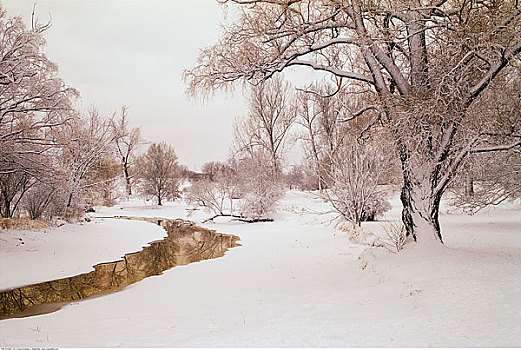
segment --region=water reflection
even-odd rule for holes
[[[24,315],[30,315],[30,309],[39,310],[32,314],[45,313],[45,308],[34,306],[53,303],[64,303],[89,297],[113,292],[147,277],[160,274],[164,271],[178,265],[183,265],[202,260],[215,258],[223,256],[228,249],[238,245],[239,237],[232,235],[220,233],[196,226],[189,222],[181,220],[171,220],[159,218],[142,218],[118,217],[122,219],[142,220],[164,226],[168,234],[163,240],[152,242],[140,252],[126,254],[121,260],[96,265],[93,272],[36,284],[0,292],[0,318],[7,318],[14,317],[27,309]],[[53,311],[60,307],[48,308],[47,312]]]

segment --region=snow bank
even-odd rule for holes
[[[132,222],[124,220],[108,219],[95,219],[89,223],[69,224],[41,231],[21,230],[0,230],[0,290],[11,289],[22,286],[56,279],[93,271],[93,266],[99,263],[112,261],[120,259],[124,254],[138,251],[149,242],[166,237],[166,231],[160,227],[143,222]]]

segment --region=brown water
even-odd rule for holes
[[[113,292],[147,277],[160,274],[164,271],[178,265],[184,265],[194,262],[223,256],[229,248],[238,246],[239,237],[232,235],[220,233],[196,226],[187,221],[158,218],[145,218],[117,217],[121,219],[143,220],[163,226],[169,235],[162,240],[151,242],[149,247],[145,247],[139,252],[126,254],[121,260],[99,264],[95,266],[92,272],[4,291],[0,291],[0,319],[22,317],[55,311],[70,302]]]

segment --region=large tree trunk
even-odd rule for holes
[[[422,244],[436,244],[443,243],[438,216],[441,197],[441,193],[435,191],[435,182],[427,177],[420,178],[416,177],[411,177],[411,173],[409,172],[404,174],[404,182],[401,193],[401,201],[403,205],[402,216],[403,223],[406,229],[407,235],[412,237],[417,242]]]

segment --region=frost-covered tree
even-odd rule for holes
[[[38,181],[42,181],[53,168],[48,161],[58,146],[57,137],[61,128],[71,120],[72,110],[70,100],[78,92],[66,86],[58,76],[57,66],[47,58],[44,52],[45,40],[43,34],[49,28],[49,24],[32,23],[32,28],[28,29],[19,17],[11,18],[0,7],[0,181],[0,190],[1,216],[12,217],[28,189]]]
[[[34,177],[30,175],[30,173],[26,171],[15,171],[0,175],[0,195],[1,201],[0,210],[1,208],[0,214],[2,217],[11,218],[17,209],[20,202],[27,191],[34,185],[36,181]]]
[[[298,189],[303,190],[308,189],[308,184],[306,183],[307,177],[306,170],[302,164],[297,165],[292,165],[290,169],[284,175],[284,180],[287,186],[291,189]]]
[[[191,206],[192,211],[202,209],[214,215],[204,221],[209,221],[221,216],[230,217],[234,220],[246,222],[273,221],[269,216],[274,210],[275,205],[284,193],[284,188],[280,178],[273,176],[270,155],[264,152],[262,156],[257,154],[243,159],[232,159],[229,165],[217,162],[206,163],[203,169],[212,170],[212,175],[192,182],[191,186],[186,189],[185,198]]]
[[[323,85],[314,88],[314,92],[302,92],[299,97],[301,102],[298,121],[305,129],[302,137],[305,153],[317,180],[317,184],[323,197],[331,204],[339,216],[355,225],[360,225],[361,221],[372,220],[390,208],[385,192],[380,185],[389,177],[390,170],[393,164],[384,133],[370,121],[376,118],[358,119],[352,112],[358,110],[361,100],[360,95],[346,96],[345,92],[338,91],[338,87],[333,88]],[[372,136],[367,133],[373,127]]]
[[[303,92],[298,95],[299,104],[297,123],[304,127],[304,132],[300,135],[300,139],[304,141],[304,149],[307,162],[310,166],[311,171],[307,171],[314,177],[316,177],[316,189],[322,191],[325,185],[325,175],[323,172],[324,165],[322,161],[320,142],[320,135],[319,120],[322,116],[321,111],[314,108],[313,99],[313,95]],[[311,188],[315,189],[315,185]]]
[[[121,169],[120,164],[114,154],[114,153],[110,151],[100,156],[94,165],[89,171],[86,178],[86,197],[87,201],[86,204],[90,207],[98,205],[110,206],[114,205],[118,192],[118,180],[121,174]]]
[[[464,209],[467,213],[472,214],[490,205],[497,205],[507,200],[513,200],[521,198],[521,152],[497,152],[493,153],[476,154],[466,163],[463,170],[456,178],[450,189],[454,197],[452,201],[453,204]]]
[[[291,85],[283,80],[281,76],[276,76],[271,80],[252,87],[249,103],[249,112],[246,118],[239,118],[235,120],[232,150],[234,154],[232,164],[236,174],[236,182],[235,193],[240,197],[239,208],[241,219],[248,221],[262,221],[266,219],[266,215],[272,212],[275,204],[281,197],[283,193],[283,183],[281,163],[284,147],[288,140],[288,135],[297,115]]]
[[[102,116],[97,109],[93,108],[85,116],[76,118],[73,122],[66,126],[60,136],[60,141],[63,146],[61,155],[62,173],[64,180],[63,189],[65,193],[65,216],[75,216],[80,214],[83,210],[86,203],[86,194],[89,188],[98,187],[107,181],[113,181],[113,179],[99,178],[94,174],[103,163],[102,159],[113,152],[113,145],[114,135],[110,126],[110,121]]]
[[[137,175],[141,182],[142,188],[144,193],[156,197],[158,205],[162,205],[163,200],[174,200],[179,197],[179,189],[180,181],[177,156],[173,148],[162,141],[161,143],[154,143],[150,145],[146,153],[139,158],[137,162]]]
[[[385,192],[380,185],[388,175],[393,163],[390,160],[385,134],[374,129],[370,138],[367,132],[370,128],[378,129],[371,122],[375,117],[361,120],[355,117],[353,111],[359,110],[360,95],[347,95],[336,87],[322,85],[314,87],[314,92],[302,92],[300,96],[299,123],[305,128],[302,138],[306,156],[314,175],[322,197],[330,203],[341,219],[349,221],[354,225],[360,225],[361,221],[372,220],[390,208]]]
[[[402,217],[407,233],[420,243],[443,242],[438,217],[441,197],[467,157],[472,153],[513,149],[521,145],[519,122],[507,126],[496,122],[502,118],[501,112],[485,116],[480,111],[497,100],[486,96],[501,87],[507,75],[519,75],[519,68],[512,64],[521,51],[519,28],[521,24],[521,4],[516,0],[494,1],[460,0],[395,0],[373,1],[351,0],[222,0],[237,10],[238,18],[225,26],[221,39],[214,45],[202,50],[195,68],[184,73],[189,91],[194,94],[205,93],[241,80],[257,84],[290,67],[306,67],[337,77],[339,89],[352,93],[365,92],[367,104],[353,114],[359,118],[368,118],[367,111],[376,111],[378,120],[391,136],[401,163],[403,182],[401,197],[403,208]]]

